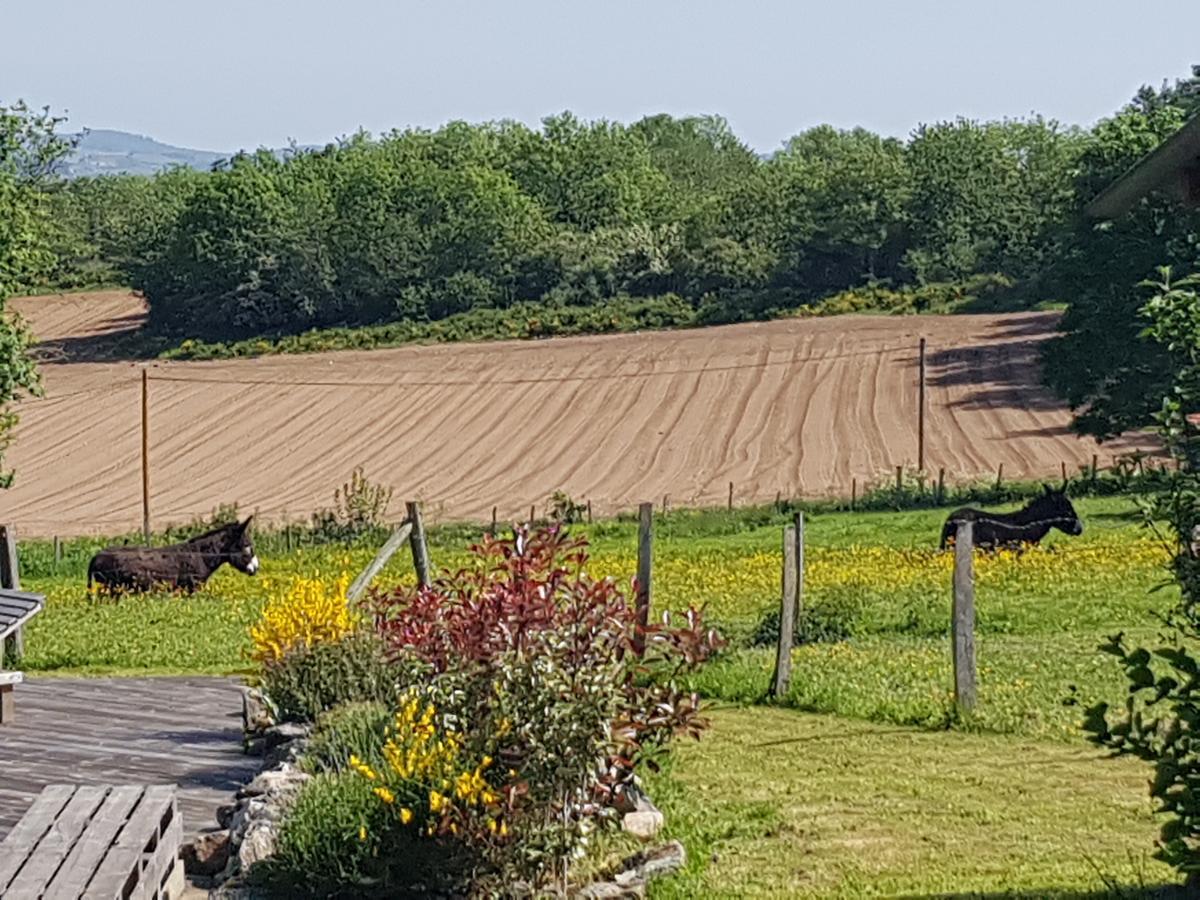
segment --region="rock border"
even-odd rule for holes
[[[196,888],[209,890],[208,900],[253,900],[264,896],[261,891],[244,883],[251,866],[274,855],[283,816],[310,776],[297,765],[311,735],[312,725],[293,723],[274,724],[262,693],[253,687],[243,687],[243,725],[246,754],[263,756],[265,764],[255,778],[236,792],[234,803],[217,808],[217,828],[199,835],[180,849],[186,874]],[[607,900],[644,897],[648,881],[686,866],[686,849],[677,839],[630,855],[610,874],[577,890],[573,895],[584,900]],[[624,831],[647,843],[654,839],[664,826],[664,817],[636,782],[622,790],[615,807]]]

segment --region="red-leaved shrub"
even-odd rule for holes
[[[556,526],[530,532],[521,528],[512,540],[488,539],[472,548],[473,566],[445,575],[431,586],[373,594],[369,606],[389,657],[408,684],[419,685],[464,740],[468,757],[495,759],[505,782],[496,786],[505,800],[504,820],[513,824],[503,841],[493,833],[475,836],[499,867],[537,880],[558,873],[598,820],[610,819],[610,807],[641,765],[655,765],[654,758],[676,734],[699,735],[707,725],[696,696],[680,687],[680,677],[700,666],[722,642],[715,633],[704,629],[701,613],[690,607],[679,619],[666,615],[643,628],[629,596],[612,580],[595,580],[586,574],[587,544]]]

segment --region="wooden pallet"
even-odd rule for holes
[[[0,589],[0,724],[10,724],[15,717],[14,700],[14,689],[23,679],[22,673],[13,671],[3,671],[4,655],[4,647],[9,635],[20,635],[25,624],[44,607],[44,596],[36,594],[4,589]]]
[[[183,838],[174,785],[138,786],[101,786],[53,785],[46,787],[0,846],[0,898],[6,900],[176,900],[184,890],[184,872],[178,852]]]

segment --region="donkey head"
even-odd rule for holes
[[[1066,493],[1065,487],[1058,489],[1043,484],[1044,491],[1032,505],[1039,517],[1065,533],[1077,536],[1083,534],[1083,524]]]
[[[250,534],[250,527],[253,515],[242,522],[231,524],[226,531],[226,541],[224,549],[227,561],[235,568],[248,575],[253,575],[259,570],[259,560],[254,550]]]

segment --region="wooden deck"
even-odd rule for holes
[[[177,784],[185,836],[215,828],[215,809],[231,800],[235,791],[258,771],[262,760],[241,753],[241,698],[236,680],[219,678],[34,678],[16,688],[16,723],[0,727],[0,840],[10,831],[45,786],[54,783],[107,784]]]

